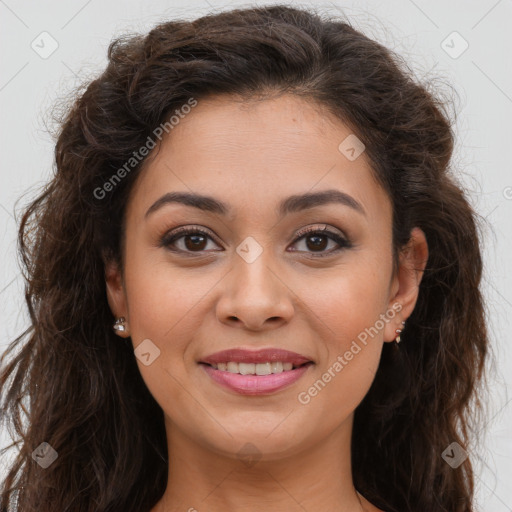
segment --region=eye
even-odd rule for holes
[[[204,251],[208,238],[212,240],[211,234],[207,231],[198,227],[183,227],[165,235],[160,242],[160,246],[164,246],[175,252],[200,252]],[[172,247],[179,241],[183,241],[182,247],[174,248]]]
[[[328,256],[341,250],[353,246],[349,241],[339,234],[326,228],[310,227],[299,231],[296,235],[295,244],[303,240],[306,246],[306,252],[308,248],[313,251],[312,257],[319,257]],[[174,252],[191,253],[200,253],[206,250],[208,239],[214,241],[210,232],[198,227],[190,226],[176,229],[172,232],[168,233],[161,239],[160,246],[165,247]],[[325,251],[329,241],[336,243],[339,247],[329,251]],[[182,242],[182,247],[177,247],[177,242]],[[294,250],[291,252],[304,252]]]
[[[345,238],[336,232],[330,230],[326,227],[320,229],[315,227],[313,228],[306,228],[297,233],[298,238],[295,243],[300,242],[302,239],[305,243],[306,249],[313,249],[313,257],[322,257],[331,255],[338,252],[343,249],[352,247],[351,243]],[[329,242],[329,241],[337,243],[339,247],[329,251],[324,251]]]

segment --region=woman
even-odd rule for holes
[[[169,511],[296,510],[467,512],[473,509],[473,476],[468,431],[488,348],[480,281],[482,266],[476,215],[449,169],[454,137],[442,102],[408,74],[395,55],[343,22],[284,5],[226,12],[194,20],[162,23],[145,36],[121,39],[110,44],[108,68],[78,97],[64,120],[56,146],[56,173],[41,195],[27,208],[20,225],[19,240],[26,271],[30,328],[9,347],[1,372],[2,410],[24,443],[3,484],[0,511]],[[20,419],[21,408],[28,414],[26,429]]]

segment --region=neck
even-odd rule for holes
[[[369,510],[362,505],[367,501],[358,495],[353,485],[351,470],[350,447],[352,420],[351,416],[346,422],[315,446],[305,447],[286,457],[258,453],[256,457],[251,456],[249,446],[242,457],[216,453],[193,441],[166,418],[169,458],[168,484],[164,495],[152,512],[195,511],[207,510],[211,512],[258,512],[262,510],[273,512],[285,510],[310,511],[334,510],[338,512],[361,512]]]

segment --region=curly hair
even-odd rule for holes
[[[487,321],[481,288],[482,252],[478,218],[449,166],[455,140],[445,103],[416,78],[398,55],[362,34],[347,21],[285,5],[231,10],[207,15],[192,21],[175,20],[159,24],[146,34],[119,37],[109,44],[107,68],[76,95],[61,122],[55,149],[54,176],[24,210],[19,226],[18,247],[26,282],[25,295],[31,325],[5,350],[0,368],[1,414],[12,436],[19,451],[1,487],[0,511],[46,512],[65,511],[149,511],[163,495],[167,481],[168,459],[163,412],[142,380],[131,346],[117,343],[105,289],[105,261],[109,258],[121,264],[125,208],[130,190],[147,156],[102,199],[95,194],[165,120],[191,97],[198,100],[215,95],[235,95],[246,99],[282,92],[320,103],[350,128],[364,144],[374,175],[392,202],[394,263],[416,225],[424,231],[429,245],[429,256],[415,309],[408,320],[399,350],[385,343],[373,385],[355,412],[352,445],[352,468],[355,488],[376,506],[390,512],[469,512],[473,510],[474,476],[470,460],[453,470],[440,454],[454,441],[466,448],[471,441],[471,422],[480,408],[488,346]],[[45,441],[59,454],[51,466],[42,470],[31,455]]]

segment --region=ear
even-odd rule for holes
[[[106,288],[108,303],[113,314],[116,318],[123,317],[126,319],[126,323],[128,324],[129,319],[125,289],[121,270],[119,268],[118,264],[111,260],[104,260]],[[117,334],[122,337],[129,337],[129,330],[127,327],[125,331],[118,331]]]
[[[398,270],[393,278],[391,286],[391,296],[388,306],[388,310],[398,311],[393,320],[387,323],[384,334],[384,340],[389,342],[393,341],[397,336],[396,329],[403,329],[402,321],[406,321],[408,317],[412,314],[418,298],[420,284],[427,262],[429,253],[426,237],[423,231],[416,226],[411,232],[410,240],[404,249],[400,253]]]

